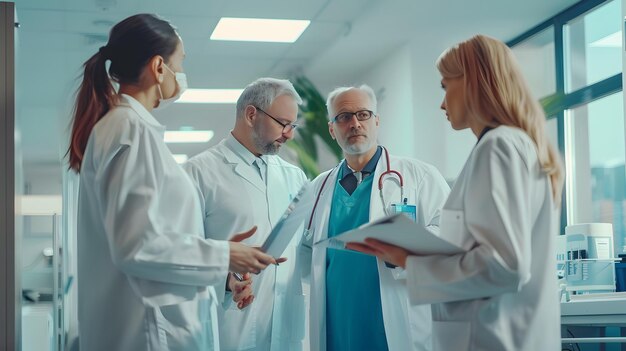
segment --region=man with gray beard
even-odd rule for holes
[[[247,86],[237,101],[235,127],[228,136],[217,145],[189,160],[184,167],[196,184],[201,196],[204,222],[205,236],[212,239],[228,240],[233,233],[245,231],[253,225],[258,225],[257,233],[242,242],[249,246],[260,246],[300,188],[307,180],[302,170],[276,155],[285,142],[293,137],[299,104],[303,102],[289,81],[270,78],[261,78]],[[218,299],[224,303],[218,309],[220,348],[227,351],[258,350],[301,350],[304,333],[304,313],[305,305],[299,278],[293,276],[296,262],[295,249],[297,244],[294,240],[283,254],[290,260],[279,266],[269,267],[253,279],[247,273],[240,282],[231,274],[224,278],[224,283],[216,288]]]
[[[379,117],[376,96],[371,87],[363,85],[340,87],[330,93],[327,100],[329,133],[342,149],[345,159],[332,169],[319,175],[312,184],[316,197],[316,204],[311,210],[307,226],[309,235],[304,236],[299,257],[303,278],[310,282],[310,349],[318,351],[384,350],[395,351],[431,351],[431,314],[429,305],[410,306],[404,271],[371,256],[352,251],[329,248],[313,244],[394,213],[405,213],[419,225],[437,234],[441,208],[450,190],[443,177],[434,166],[414,159],[393,155],[377,141],[379,126],[385,119]]]

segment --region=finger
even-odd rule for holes
[[[255,296],[254,295],[250,295],[246,300],[246,306],[252,304],[252,303],[255,299]]]
[[[244,281],[248,281],[252,282],[252,277],[250,273],[245,273],[243,276]]]
[[[400,247],[390,244],[374,239],[369,238],[365,238],[365,243],[371,247],[372,249],[385,253],[392,251],[399,248]]]
[[[275,259],[277,264],[283,263],[283,262],[287,261],[287,258],[285,257],[282,257]]]
[[[245,280],[243,281],[234,283],[235,290],[240,291],[247,287],[248,286],[250,286],[252,282],[251,280]]]
[[[252,291],[249,289],[245,289],[241,291],[234,294],[233,299],[235,302],[239,302],[243,300],[250,295],[251,295]]]
[[[247,285],[249,286],[242,287],[242,288],[239,292],[245,295],[246,294],[250,294],[252,293],[252,289],[251,286]]]
[[[253,265],[254,268],[250,271],[253,271],[251,272],[257,275],[261,273],[268,265],[260,261],[255,262]]]
[[[246,297],[241,303],[241,305],[240,309],[243,309],[250,305],[252,303],[254,296],[248,296],[250,297]]]
[[[352,242],[350,242],[346,244],[346,248],[356,251],[361,252],[366,254],[375,255],[379,253],[378,251],[374,249],[370,246],[362,243]]]
[[[263,269],[268,265],[272,264],[276,264],[276,260],[271,256],[258,251],[256,257],[258,261],[259,262],[265,265],[263,268]]]
[[[267,266],[268,265],[258,264],[256,265],[256,269],[254,273],[254,274],[259,275]]]
[[[233,302],[237,303],[238,304],[242,303],[241,302],[241,300],[239,294],[234,294],[232,298]]]
[[[256,232],[257,228],[256,224],[255,226],[252,227],[252,228],[245,232],[234,235],[230,240],[230,241],[235,242],[240,242],[250,237]]]
[[[233,294],[232,299],[234,302],[238,303],[246,296],[242,296],[241,292],[237,292]]]

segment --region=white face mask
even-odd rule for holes
[[[164,64],[164,65],[171,73],[175,75],[175,79],[177,83],[178,87],[177,93],[173,96],[164,100],[163,95],[161,88],[159,83],[157,86],[160,96],[159,100],[159,105],[153,109],[160,110],[170,105],[180,98],[187,88],[188,87],[186,74],[181,72],[175,72],[171,70],[168,66]]]

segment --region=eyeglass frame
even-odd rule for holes
[[[284,134],[288,133],[292,131],[295,131],[299,124],[295,123],[283,123],[279,120],[268,113],[262,109],[254,105],[251,105],[269,117],[283,127],[282,133]],[[288,130],[285,130],[289,127],[292,127]]]
[[[334,123],[342,124],[347,122],[353,118],[354,117],[356,117],[359,122],[366,121],[372,118],[376,114],[372,111],[367,109],[362,109],[364,110],[359,110],[354,112],[350,112],[346,111],[347,112],[341,112],[331,119],[331,122]],[[367,112],[369,113],[369,117],[364,119],[359,119],[357,115],[358,114],[362,112]],[[345,115],[343,114],[350,114],[350,118],[343,121],[338,121],[338,117],[341,115]]]

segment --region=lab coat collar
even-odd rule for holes
[[[231,131],[224,140],[226,146],[233,154],[227,154],[227,158],[230,163],[238,163],[242,161],[247,165],[252,166],[253,162],[258,158],[251,152],[233,136]]]
[[[166,127],[159,123],[149,111],[139,102],[131,96],[126,94],[120,94],[120,100],[119,105],[125,105],[130,107],[147,123],[154,126],[164,130]]]
[[[233,167],[234,172],[257,188],[262,191],[266,191],[266,184],[261,178],[256,167],[253,163],[257,157],[242,145],[239,141],[235,139],[231,132],[222,142],[224,146],[224,153],[226,162],[230,163]]]
[[[375,153],[365,166],[363,168],[360,172],[366,172],[370,175],[374,173],[375,170],[382,153],[382,148],[379,144]],[[348,165],[346,160],[344,159],[341,164],[342,175],[342,179],[355,171]]]

